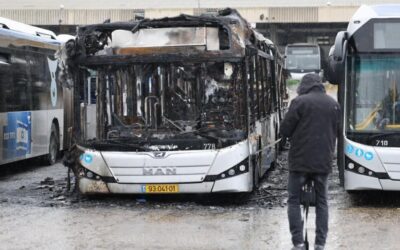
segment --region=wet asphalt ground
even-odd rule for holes
[[[142,196],[138,195],[120,196],[104,196],[82,197],[71,190],[67,191],[67,169],[59,163],[53,166],[42,166],[39,160],[32,160],[21,163],[0,167],[0,249],[155,249],[207,250],[212,249],[286,250],[291,248],[291,244],[286,212],[288,166],[287,165],[287,152],[283,152],[279,158],[277,166],[266,174],[261,183],[260,188],[248,197],[239,199],[230,195],[174,195]],[[400,250],[400,192],[365,192],[349,195],[340,186],[335,166],[329,180],[330,229],[326,249],[365,250]],[[313,250],[315,212],[311,208],[308,226],[311,245]],[[327,92],[334,98],[336,90],[335,86],[327,86]],[[295,88],[288,90],[295,97]]]
[[[279,159],[279,164],[264,177],[260,188],[244,200],[238,201],[236,197],[228,196],[191,195],[127,196],[104,196],[82,197],[71,191],[67,191],[66,168],[59,164],[52,166],[42,166],[37,160],[0,168],[0,249],[208,249],[290,249],[291,245],[286,214],[287,152],[283,152]],[[347,194],[339,185],[336,170],[330,177],[329,199],[330,209],[330,230],[326,249],[400,249],[400,192],[365,192],[354,195]],[[315,227],[313,222],[315,215],[312,209],[308,223],[312,243]]]

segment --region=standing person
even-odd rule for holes
[[[340,111],[340,106],[334,99],[326,94],[324,86],[322,85],[321,78],[316,74],[308,74],[303,77],[297,90],[298,96],[292,100],[288,111],[283,120],[280,131],[283,136],[290,138],[291,146],[289,151],[288,214],[290,230],[292,236],[293,250],[300,250],[305,249],[303,233],[303,225],[301,215],[300,201],[301,189],[305,183],[307,178],[313,178],[316,195],[316,230],[315,249],[320,250],[324,249],[328,230],[328,212],[327,195],[328,187],[327,182],[329,173],[331,173],[332,163],[339,123]]]

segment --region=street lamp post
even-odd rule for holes
[[[63,19],[62,21],[62,16],[64,8],[64,6],[65,5],[61,4],[59,10],[59,22],[58,20],[59,26],[59,34],[61,34],[61,27],[62,23]]]

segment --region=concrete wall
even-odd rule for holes
[[[336,7],[322,7],[318,8],[318,18],[319,22],[348,22],[350,18],[355,12],[359,7],[360,6],[352,6],[354,7],[348,6],[346,7],[340,6]]]

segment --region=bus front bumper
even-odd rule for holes
[[[400,180],[384,179],[379,179],[379,178],[362,175],[349,171],[345,170],[345,190],[377,190],[396,191],[400,191]]]
[[[247,172],[236,176],[224,179],[214,181],[195,183],[176,183],[179,187],[179,193],[205,193],[226,192],[230,192],[234,193],[239,192],[251,192],[251,185],[247,185],[252,182],[251,173]],[[83,177],[78,179],[79,191],[83,194],[100,194],[104,193],[127,194],[145,194],[143,186],[147,184],[130,184],[111,182],[106,182],[102,180],[94,180]]]

